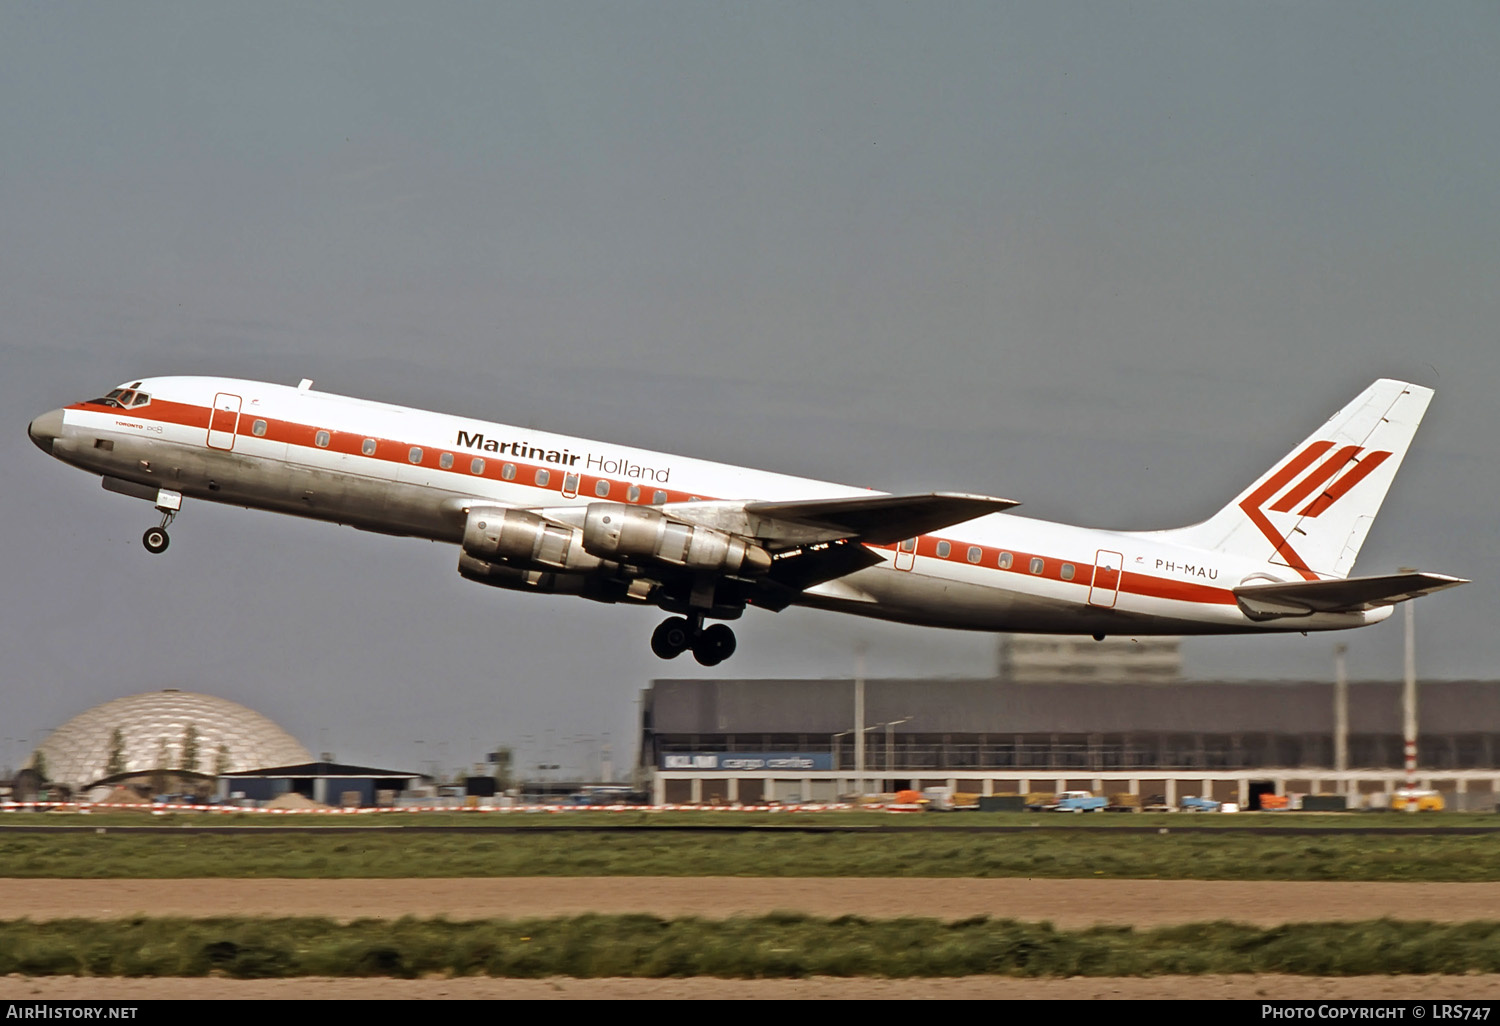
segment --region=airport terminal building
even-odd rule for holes
[[[1353,681],[1347,687],[1347,726],[1340,758],[1334,684],[1308,681],[1183,681],[1172,658],[1148,647],[1128,666],[1080,663],[1068,657],[1070,643],[1045,640],[1032,658],[1003,648],[999,675],[983,679],[761,680],[668,679],[654,681],[642,696],[640,760],[656,801],[745,803],[818,801],[911,788],[940,787],[983,795],[1081,789],[1160,796],[1173,807],[1182,795],[1197,794],[1256,808],[1259,794],[1322,793],[1364,795],[1393,791],[1405,780],[1401,682]],[[1423,682],[1419,691],[1419,785],[1455,795],[1453,806],[1494,808],[1500,780],[1500,681]]]

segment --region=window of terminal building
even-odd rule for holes
[[[315,436],[315,444],[321,448],[326,448],[329,446],[331,439],[330,433],[326,430],[318,430]]]

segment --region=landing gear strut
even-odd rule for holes
[[[652,651],[661,659],[671,659],[690,649],[698,662],[706,667],[716,665],[731,656],[737,647],[736,638],[731,628],[724,624],[716,624],[703,628],[701,613],[689,617],[672,617],[662,622],[653,633],[651,641]]]
[[[144,547],[152,554],[159,554],[165,551],[170,543],[170,539],[166,529],[172,522],[181,508],[182,496],[180,492],[168,489],[159,489],[156,498],[155,507],[162,515],[161,523],[156,527],[148,529],[143,536]]]
[[[166,529],[175,517],[177,511],[163,510],[161,525],[147,529],[142,538],[145,549],[154,554],[159,554],[167,549],[170,539]]]

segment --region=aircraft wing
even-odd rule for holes
[[[810,529],[822,538],[847,538],[871,544],[888,544],[955,524],[1011,509],[1020,504],[1012,500],[971,494],[940,492],[914,495],[876,495],[841,498],[788,501],[751,501],[743,507],[745,514],[773,523],[762,526],[756,534],[773,540],[779,533],[776,525],[785,524],[792,529],[786,534],[800,534]]]
[[[1302,582],[1253,584],[1235,588],[1234,593],[1242,609],[1253,619],[1301,616],[1324,612],[1357,612],[1394,604],[1469,582],[1465,579],[1440,574],[1415,572],[1388,575]]]

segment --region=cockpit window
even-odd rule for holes
[[[88,401],[91,403],[124,409],[136,408],[148,404],[151,399],[149,394],[138,391],[132,387],[120,387],[112,390],[102,397]]]

